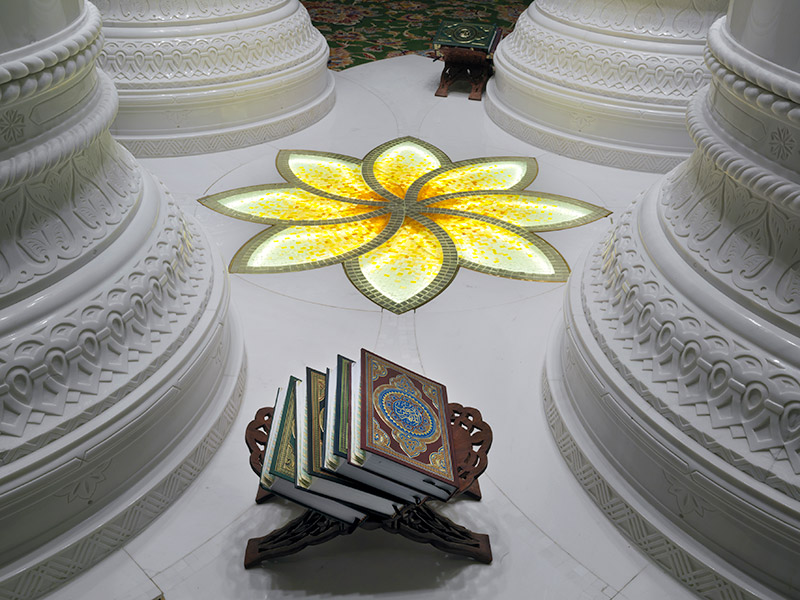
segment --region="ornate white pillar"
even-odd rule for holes
[[[137,0],[93,0],[103,16],[106,44],[97,62],[113,79],[119,93],[119,112],[110,132],[136,156],[149,157],[197,154],[233,149],[285,136],[316,122],[334,106],[333,75],[327,70],[328,46],[323,36],[312,24],[305,8],[296,0]]]
[[[701,57],[709,25],[726,10],[728,0],[537,0],[520,16],[512,34],[501,42],[494,56],[495,75],[488,84],[485,105],[487,113],[502,128],[533,145],[574,158],[627,169],[665,172],[689,156],[693,147],[685,128],[685,113],[690,97],[710,79]]]
[[[157,182],[107,133],[118,104],[111,80],[94,66],[102,44],[100,15],[94,6],[81,0],[0,0],[4,36],[0,36],[0,508],[0,599],[36,598],[106,555],[150,523],[182,492],[213,454],[235,416],[243,386],[243,339],[228,311],[229,292],[225,268],[195,224],[185,219]]]
[[[565,306],[565,327],[557,328],[547,352],[544,389],[546,413],[560,449],[573,472],[609,518],[660,565],[706,598],[800,598],[800,249],[800,41],[795,28],[800,19],[800,5],[794,0],[734,0],[727,17],[716,22],[709,31],[706,60],[713,76],[711,84],[695,97],[688,112],[689,130],[697,147],[691,158],[662,179],[621,217],[616,227],[573,273]]]

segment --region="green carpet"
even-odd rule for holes
[[[530,2],[472,1],[459,0],[419,2],[414,1],[322,0],[307,0],[302,2],[307,9],[315,26],[326,38],[331,49],[329,69],[338,70],[376,60],[412,53],[433,57],[432,40],[442,20],[448,19],[493,24],[502,28],[504,34],[510,32],[522,11],[526,9]]]

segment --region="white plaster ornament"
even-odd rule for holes
[[[572,274],[565,306],[565,324],[554,331],[545,366],[545,407],[558,445],[577,477],[614,523],[660,565],[703,597],[718,599],[800,597],[800,393],[800,147],[800,41],[788,25],[800,20],[800,5],[791,1],[761,2],[734,0],[727,18],[719,19],[709,31],[706,61],[714,79],[693,100],[688,113],[689,131],[697,147],[691,158],[662,179],[620,217],[617,225]]]
[[[329,52],[326,40],[312,24],[305,8],[296,0],[195,0],[157,1],[93,0],[102,14],[106,42],[97,62],[111,77],[119,93],[119,112],[110,132],[137,157],[155,157],[207,153],[248,146],[285,136],[316,122],[330,110],[334,101],[333,75],[326,69]]]
[[[691,154],[693,146],[685,128],[686,109],[693,94],[710,80],[703,62],[703,48],[709,26],[726,9],[728,0],[536,0],[519,18],[513,32],[500,43],[494,55],[495,76],[488,83],[485,107],[493,121],[512,134],[536,146],[573,158],[621,168],[665,173]]]
[[[94,6],[81,0],[0,1],[0,12],[11,33],[0,41],[0,507],[0,599],[37,598],[110,553],[150,523],[186,488],[214,453],[236,414],[244,383],[243,337],[228,311],[229,290],[225,268],[195,224],[183,216],[164,190],[108,132],[118,104],[112,81],[94,65],[102,44],[100,15]]]

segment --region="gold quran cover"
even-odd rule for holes
[[[388,459],[457,488],[453,442],[450,433],[449,413],[445,386],[362,349],[361,354],[361,449]]]

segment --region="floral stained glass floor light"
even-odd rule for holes
[[[526,190],[539,172],[536,159],[521,157],[492,157],[453,162],[440,149],[417,138],[403,137],[383,144],[369,152],[363,160],[347,156],[313,151],[282,150],[277,157],[277,169],[288,183],[260,185],[226,191],[199,199],[202,204],[222,214],[271,226],[248,241],[233,257],[229,271],[241,273],[274,273],[309,269],[341,263],[353,284],[375,304],[399,314],[418,307],[435,297],[450,284],[460,267],[504,277],[536,281],[565,281],[570,270],[560,253],[535,232],[571,228],[609,215],[607,210],[572,198]]]

